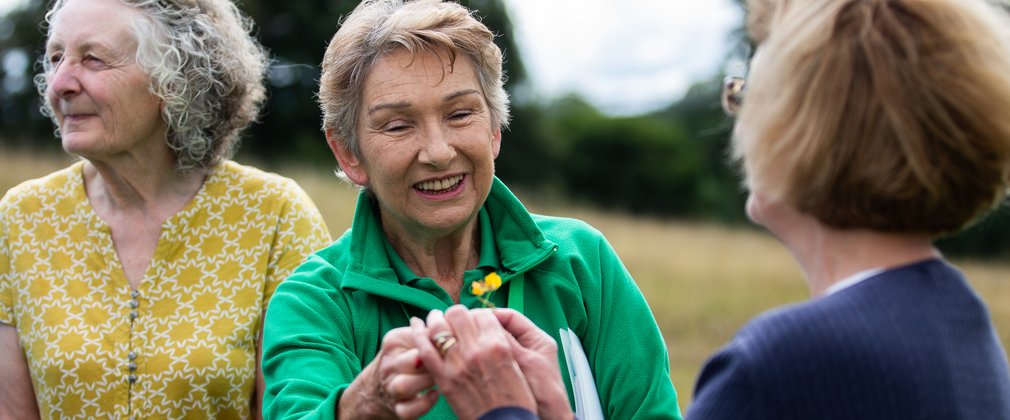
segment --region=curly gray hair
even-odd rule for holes
[[[167,143],[174,152],[179,170],[207,169],[230,157],[237,147],[239,131],[255,120],[266,97],[264,82],[268,61],[265,50],[251,34],[252,22],[230,0],[119,0],[142,11],[144,19],[133,22],[132,28],[138,42],[136,57],[137,64],[151,79],[151,91],[164,101],[162,116],[169,127]],[[46,98],[47,78],[53,66],[43,57],[40,61],[44,71],[33,78],[39,94]],[[51,19],[71,0],[56,0],[46,15],[45,21],[51,36]],[[52,106],[45,98],[41,110],[46,116],[54,117]]]
[[[405,48],[415,54],[423,50],[447,49],[451,54],[450,60],[455,60],[458,53],[474,64],[482,91],[488,106],[493,127],[506,128],[509,120],[509,97],[504,89],[503,54],[494,42],[494,34],[464,7],[452,1],[432,0],[364,0],[344,20],[328,46],[322,64],[319,97],[323,118],[323,130],[334,130],[347,149],[360,158],[356,127],[364,81],[377,59],[396,48]]]

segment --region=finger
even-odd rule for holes
[[[387,331],[383,336],[381,348],[386,354],[402,351],[413,347],[413,344],[410,331],[408,327],[399,327]]]
[[[427,374],[398,374],[391,377],[389,381],[385,384],[387,395],[389,395],[393,401],[404,401],[416,398],[420,394],[433,387],[435,383],[431,376]]]
[[[477,329],[480,332],[482,341],[493,340],[498,341],[507,347],[507,337],[511,335],[502,327],[500,323],[491,311],[481,310],[476,310],[469,313],[473,319]]]
[[[416,348],[412,348],[403,352],[391,354],[385,356],[383,362],[380,366],[380,374],[384,377],[396,374],[405,374],[422,373],[426,372],[419,354],[421,352]]]
[[[458,344],[458,338],[454,329],[449,323],[441,311],[434,310],[429,313],[427,328],[429,339],[438,351],[440,358],[444,359],[451,348]],[[456,309],[457,313],[460,310]]]
[[[397,417],[405,419],[415,419],[427,413],[435,404],[438,400],[439,394],[436,390],[431,390],[413,399],[397,402],[394,406],[394,411]]]
[[[493,312],[503,328],[511,334],[524,347],[530,348],[539,347],[546,347],[556,349],[556,342],[552,337],[538,327],[526,317],[512,309],[504,308],[506,309],[495,309]]]
[[[500,324],[494,315],[487,311],[472,311],[471,315],[480,332],[480,352],[488,356],[488,362],[502,366],[514,364],[516,357],[509,340],[511,336]]]
[[[426,319],[426,323],[429,337],[433,337],[438,331],[451,331],[442,311],[436,310],[431,310]]]
[[[461,305],[454,305],[447,310],[445,314],[445,319],[454,334],[461,344],[468,345],[472,345],[478,342],[478,337],[480,333],[475,321],[467,308]]]
[[[422,321],[417,318],[410,319],[410,326],[415,345],[419,353],[418,356],[422,363],[425,370],[435,375],[441,375],[443,368],[443,361],[438,351],[433,345],[427,329]]]

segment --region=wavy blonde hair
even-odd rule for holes
[[[733,154],[742,162],[749,187],[761,191],[768,199],[785,202],[833,227],[938,235],[959,231],[998,205],[1006,196],[1010,182],[1010,91],[1010,23],[1004,13],[983,0],[748,0],[748,30],[758,45],[734,134]]]
[[[144,18],[133,22],[132,28],[138,42],[136,63],[151,78],[151,91],[164,101],[162,116],[169,127],[167,143],[175,153],[178,170],[208,169],[232,155],[237,148],[240,131],[256,119],[266,96],[264,80],[268,62],[265,50],[251,34],[252,22],[229,0],[119,0],[141,11]],[[34,81],[43,101],[42,112],[53,118],[52,105],[46,100],[47,76],[52,70],[51,63],[42,58],[43,73],[36,75]],[[50,33],[52,19],[70,0],[56,0],[47,13],[45,21]]]

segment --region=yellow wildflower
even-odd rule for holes
[[[471,293],[475,295],[478,300],[482,303],[484,307],[488,307],[492,308],[496,306],[490,302],[490,295],[502,286],[502,279],[496,272],[492,272],[485,276],[483,280],[475,281],[471,284]]]
[[[494,291],[501,287],[502,281],[501,277],[495,272],[492,272],[484,277],[484,283],[490,291]]]
[[[471,284],[471,293],[477,296],[482,296],[488,291],[483,282],[476,281]]]

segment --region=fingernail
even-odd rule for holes
[[[415,364],[415,369],[420,369],[422,366],[423,368],[423,361],[419,358],[417,358]]]

